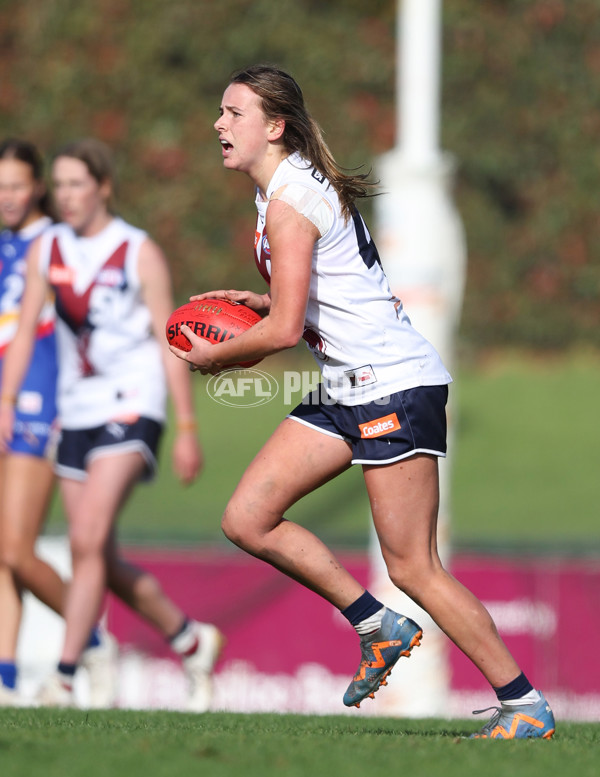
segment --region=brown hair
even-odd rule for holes
[[[336,162],[324,139],[322,130],[306,108],[302,91],[296,81],[287,73],[274,66],[268,65],[254,65],[233,74],[229,82],[245,84],[260,97],[262,110],[268,120],[283,119],[285,123],[283,142],[287,152],[299,152],[301,156],[311,162],[317,170],[327,178],[339,196],[343,215],[346,219],[351,215],[356,199],[374,195],[377,182],[369,181],[368,174],[356,174],[350,175],[344,172]]]
[[[111,195],[107,204],[108,212],[115,214],[115,203],[116,175],[112,153],[106,144],[94,138],[84,138],[72,141],[60,147],[53,156],[53,162],[59,157],[68,157],[77,159],[85,164],[91,176],[100,184],[108,181],[111,185]]]
[[[14,138],[9,138],[0,143],[0,159],[14,159],[28,165],[31,169],[33,179],[37,182],[44,182],[44,166],[42,157],[36,146],[32,143],[25,140]],[[46,189],[37,204],[41,212],[56,221],[56,215],[50,194]]]

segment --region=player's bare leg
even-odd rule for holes
[[[503,686],[519,674],[520,670],[498,633],[490,615],[478,599],[442,567],[437,550],[436,535],[438,508],[438,473],[437,458],[426,455],[415,455],[399,462],[382,466],[367,466],[363,468],[375,526],[390,577],[394,584],[422,607],[448,636],[475,664],[494,688]]]
[[[173,650],[180,655],[188,683],[187,709],[196,712],[204,712],[210,708],[212,696],[212,673],[226,640],[217,627],[212,624],[190,620],[174,601],[167,596],[160,583],[154,575],[119,557],[113,536],[109,542],[108,559],[108,584],[111,591],[158,630],[169,642]]]
[[[10,658],[14,660],[18,638],[22,609],[20,593],[16,585],[10,569],[5,565],[0,565],[0,607],[2,628],[0,630],[0,661]]]
[[[180,627],[185,618],[185,614],[165,593],[157,578],[152,574],[120,557],[115,542],[114,535],[111,535],[108,548],[107,563],[108,586],[113,593],[152,625],[166,638],[175,634]]]
[[[16,662],[15,664],[17,643],[22,611],[21,598],[11,570],[6,566],[0,564],[0,658],[1,669],[0,682],[0,706],[16,705],[20,702],[16,688]]]
[[[7,557],[6,548],[6,515],[3,510],[0,514],[0,611],[1,615],[0,642],[0,661],[14,660],[16,653],[17,642],[22,610],[20,593],[11,570],[5,562]],[[0,456],[0,494],[3,494],[6,482],[6,470],[7,456]]]
[[[359,706],[363,699],[374,694],[386,680],[396,662],[421,643],[422,630],[415,622],[385,607],[360,585],[340,563],[332,552],[311,532],[283,518],[285,511],[300,498],[347,469],[351,462],[350,446],[341,439],[329,436],[288,418],[280,425],[247,469],[228,505],[223,520],[223,528],[229,538],[247,551],[271,564],[326,599],[340,610],[354,626],[360,636],[361,659],[359,667],[343,697],[345,706]]]
[[[73,678],[79,663],[87,670],[89,681],[89,706],[94,707],[113,707],[117,693],[117,644],[113,637],[101,629],[94,629],[97,639],[96,644],[90,644],[90,634],[97,620],[106,588],[107,572],[107,549],[114,522],[119,511],[145,466],[143,458],[138,452],[97,457],[89,464],[86,481],[63,478],[61,484],[63,502],[69,523],[73,573],[67,593],[63,612],[66,622],[65,640],[57,671],[47,679],[38,692],[36,701],[43,706],[73,706],[75,702],[73,691]]]
[[[22,614],[21,587],[32,587],[44,602],[54,609],[61,606],[64,587],[61,579],[50,566],[35,556],[34,546],[45,516],[53,481],[52,466],[46,461],[35,457],[17,454],[0,457],[0,493],[1,497],[0,528],[0,704],[21,704],[21,698],[18,692],[16,656],[18,638]]]
[[[62,662],[76,664],[86,644],[90,632],[98,617],[107,583],[106,553],[113,525],[117,515],[143,470],[144,462],[139,452],[118,455],[98,457],[91,462],[87,470],[88,478],[83,482],[67,479],[61,480],[61,490],[68,519],[73,569],[72,581],[67,594],[64,613],[67,625],[62,655]]]
[[[35,544],[41,532],[49,504],[54,480],[52,465],[44,459],[23,455],[13,454],[5,459],[3,467],[5,474],[3,492],[2,559],[11,568],[19,583],[55,612],[62,613],[66,589],[65,583],[52,566],[36,555]]]
[[[248,552],[266,561],[320,595],[340,609],[344,609],[364,593],[364,589],[345,569],[330,550],[310,531],[284,518],[285,511],[302,497],[350,467],[351,453],[349,445],[341,439],[329,436],[289,419],[285,418],[248,467],[229,501],[223,519],[223,531],[230,540]]]

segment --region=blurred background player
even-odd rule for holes
[[[44,304],[37,323],[32,361],[17,396],[2,397],[0,401],[15,409],[12,441],[0,457],[0,704],[18,704],[24,701],[16,691],[17,683],[16,651],[22,612],[22,589],[27,588],[55,612],[62,614],[66,585],[54,568],[36,555],[35,543],[43,525],[54,485],[53,456],[56,440],[56,385],[57,373],[53,302],[49,297]],[[43,178],[43,161],[36,147],[28,141],[12,138],[0,143],[0,221],[5,227],[0,233],[0,375],[5,351],[15,333],[25,281],[26,253],[29,246],[53,221],[54,212]],[[113,639],[96,625],[92,630],[81,660],[89,671],[90,703],[101,707],[107,691],[107,680],[114,651]]]
[[[375,527],[389,576],[395,585],[420,605],[481,671],[495,691],[500,707],[478,736],[495,738],[552,737],[555,719],[543,695],[533,688],[500,638],[493,620],[480,601],[444,569],[437,550],[437,521],[439,502],[438,457],[446,455],[446,402],[451,378],[434,349],[411,325],[400,300],[392,295],[374,244],[354,202],[373,191],[365,175],[348,175],[336,164],[318,126],[305,107],[302,90],[290,75],[276,68],[258,65],[235,73],[224,93],[216,125],[224,167],[245,173],[255,185],[257,220],[254,245],[257,267],[269,285],[268,294],[219,290],[206,294],[245,303],[263,315],[262,320],[238,337],[215,345],[195,336],[188,326],[181,328],[192,343],[192,351],[171,350],[205,373],[217,373],[226,364],[260,358],[296,345],[304,337],[322,372],[323,384],[285,418],[249,465],[228,504],[222,521],[225,534],[236,544],[316,592],[340,610],[360,636],[361,662],[343,697],[345,706],[358,706],[384,683],[398,660],[418,645],[423,632],[417,623],[383,605],[358,583],[317,536],[284,517],[293,503],[355,464],[361,464]]]
[[[182,483],[192,483],[202,467],[202,456],[197,437],[190,377],[187,367],[169,354],[164,335],[165,323],[174,306],[167,262],[160,248],[143,232],[114,215],[112,203],[115,183],[111,153],[105,145],[92,138],[67,144],[53,158],[52,177],[55,200],[62,222],[48,228],[29,250],[26,285],[18,328],[5,357],[2,394],[7,400],[0,409],[0,439],[8,447],[13,437],[14,402],[32,353],[37,320],[50,290],[54,291],[57,316],[59,440],[56,467],[69,530],[73,572],[64,607],[66,630],[61,658],[55,673],[41,686],[37,701],[44,705],[67,706],[74,704],[73,679],[108,587],[160,631],[182,658],[189,683],[188,709],[206,711],[210,702],[212,670],[224,640],[217,627],[192,621],[166,596],[155,577],[119,558],[114,523],[136,482],[153,477],[156,467],[156,454],[166,416],[167,386],[171,396],[177,427],[173,451],[173,466]]]

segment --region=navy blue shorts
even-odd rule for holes
[[[425,453],[445,458],[447,448],[446,441],[447,426],[445,408],[448,396],[448,386],[420,386],[395,393],[372,402],[355,406],[347,406],[336,403],[327,396],[321,386],[306,396],[288,417],[326,434],[342,439],[352,446],[352,464],[388,464],[411,456],[417,453]]]
[[[62,430],[59,442],[55,469],[57,474],[61,477],[83,481],[87,476],[86,468],[93,459],[102,456],[133,452],[140,452],[146,464],[141,480],[152,480],[157,470],[157,452],[163,428],[159,422],[145,417],[141,417],[131,423],[111,422],[101,426],[87,429]]]

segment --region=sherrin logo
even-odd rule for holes
[[[215,343],[221,343],[228,339],[233,339],[236,335],[225,328],[221,327],[201,321],[193,320],[189,320],[171,324],[168,328],[168,336],[170,341],[178,336],[181,330],[181,326],[185,324],[198,336]],[[211,311],[217,314],[221,312],[222,308]]]
[[[401,425],[395,413],[366,422],[359,424],[360,433],[361,438],[366,439],[375,438],[397,430],[401,429]]]

